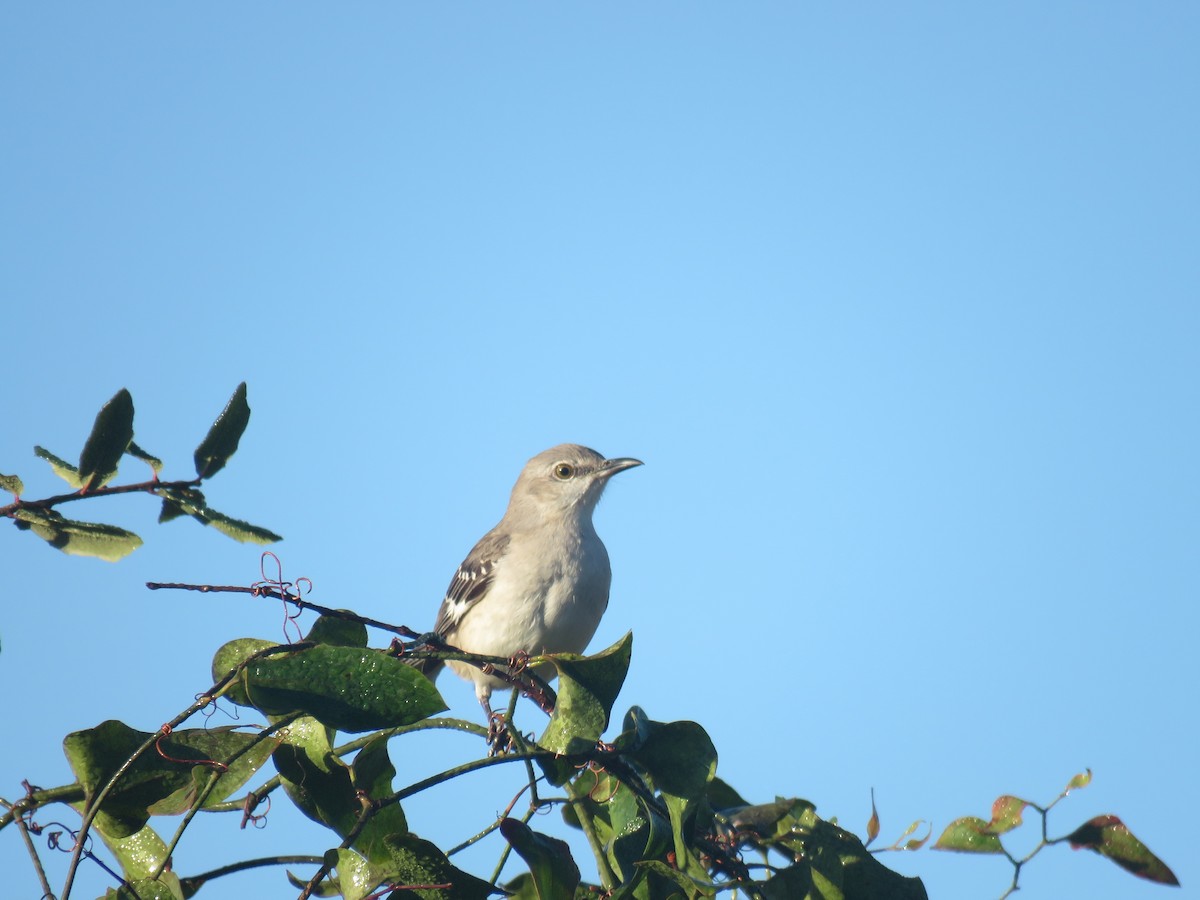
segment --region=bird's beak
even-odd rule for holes
[[[621,471],[643,465],[643,461],[633,458],[616,458],[612,459],[606,459],[600,466],[597,474],[602,477],[607,478]]]

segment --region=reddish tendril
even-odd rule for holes
[[[277,595],[284,603],[284,615],[283,632],[285,640],[289,640],[289,626],[294,627],[297,643],[303,636],[296,622],[304,607],[302,595],[310,593],[313,587],[311,580],[306,577],[300,577],[295,583],[283,580],[282,564],[279,558],[271,551],[264,551],[260,558],[260,572],[262,579],[251,586],[253,595]],[[268,573],[268,557],[274,564],[274,577]],[[295,605],[295,612],[289,610],[288,603]]]
[[[162,748],[162,741],[171,735],[173,730],[169,724],[163,724],[160,728],[160,733],[155,742],[155,750],[164,760],[181,764],[202,765],[210,767],[222,772],[228,772],[228,765],[211,759],[182,759],[171,756]]]

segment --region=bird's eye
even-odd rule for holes
[[[575,467],[566,462],[560,462],[555,464],[553,472],[556,478],[563,481],[568,480],[575,474]]]

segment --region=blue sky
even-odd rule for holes
[[[425,629],[461,556],[500,515],[520,465],[543,448],[569,440],[647,462],[614,482],[596,518],[614,561],[614,595],[594,648],[634,630],[634,664],[618,707],[704,723],[720,751],[720,774],[753,800],[799,794],[861,834],[874,787],[887,839],[918,818],[942,827],[1008,793],[1046,802],[1084,766],[1096,779],[1052,815],[1052,835],[1105,811],[1117,814],[1192,887],[1200,878],[1188,831],[1199,796],[1187,773],[1195,759],[1199,552],[1200,136],[1194,116],[1200,17],[1190,4],[864,4],[359,5],[349,10],[300,3],[229,6],[7,7],[0,15],[4,125],[0,266],[7,380],[0,472],[21,474],[31,498],[60,490],[31,447],[76,455],[100,406],[122,386],[133,392],[138,442],[187,477],[191,451],[238,382],[248,381],[253,418],[239,454],[207,491],[214,507],[280,531],[286,573],[314,580],[317,601]],[[212,651],[232,636],[279,637],[279,610],[244,598],[149,594],[145,580],[247,583],[257,578],[258,552],[182,521],[159,527],[148,498],[76,504],[70,515],[116,522],[141,533],[147,545],[120,565],[63,557],[24,533],[4,535],[0,713],[15,727],[0,748],[0,796],[70,780],[59,746],[63,734],[114,717],[151,731],[207,686]],[[1168,896],[1096,857],[1052,848],[1023,872],[1021,898]],[[185,874],[237,857],[324,849],[332,841],[276,804],[268,829],[247,835],[221,819],[175,861]],[[475,832],[517,789],[509,772],[407,806],[412,828],[447,846]],[[1000,862],[923,852],[884,860],[924,879],[932,897],[998,897],[1009,880]],[[398,788],[476,750],[459,738],[414,742],[398,762]],[[37,891],[15,833],[0,848],[13,891]],[[468,686],[439,682],[455,712],[477,715]],[[275,877],[227,885],[289,895]],[[495,846],[463,863],[488,875]]]

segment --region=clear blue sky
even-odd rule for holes
[[[634,630],[634,664],[619,705],[705,724],[720,750],[720,774],[755,801],[799,794],[861,834],[874,787],[889,840],[910,823],[984,814],[1002,792],[1048,801],[1076,771],[1092,766],[1096,780],[1053,814],[1051,833],[1064,834],[1095,813],[1117,813],[1194,890],[1200,879],[1194,836],[1200,561],[1200,127],[1200,13],[1188,3],[668,4],[8,5],[0,14],[2,101],[0,256],[6,380],[0,472],[22,474],[31,498],[61,489],[30,448],[76,456],[98,407],[123,386],[135,397],[137,441],[186,478],[191,451],[238,382],[248,380],[254,416],[239,454],[208,490],[213,506],[280,531],[286,573],[313,579],[318,601],[426,629],[459,558],[501,514],[513,479],[528,456],[564,440],[647,461],[614,482],[597,516],[615,568],[613,599],[594,647]],[[0,797],[69,780],[60,738],[111,717],[151,731],[206,687],[212,650],[232,636],[279,637],[279,610],[241,597],[149,594],[146,579],[245,584],[257,578],[258,552],[183,521],[157,527],[153,502],[137,497],[69,510],[140,531],[147,545],[120,565],[64,557],[13,529],[2,536]],[[1168,898],[1095,856],[1055,848],[1024,872],[1022,898]],[[236,857],[324,849],[334,841],[276,804],[267,830],[245,834],[222,818],[175,858],[184,874]],[[517,789],[515,770],[407,807],[413,830],[447,845],[474,833]],[[884,860],[924,879],[933,898],[995,898],[1010,878],[1000,862],[924,852]],[[477,750],[451,737],[397,750],[400,787]],[[0,838],[6,891],[31,898],[38,890],[15,832]],[[291,895],[276,876],[231,882],[216,892]],[[477,715],[468,687],[442,678],[454,711]],[[487,875],[495,845],[463,863]],[[92,872],[82,897],[107,885]]]

